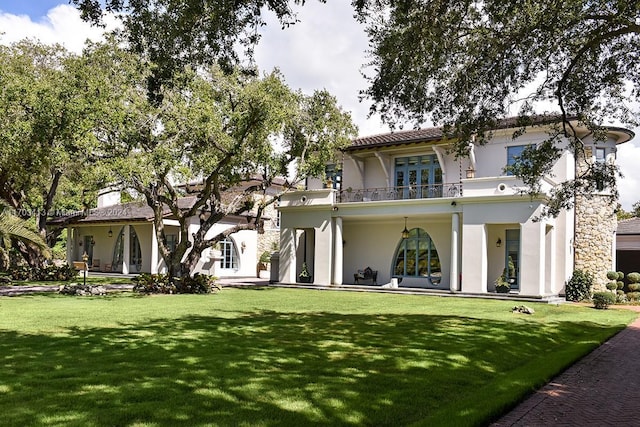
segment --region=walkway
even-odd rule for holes
[[[640,426],[640,416],[637,411],[640,400],[640,317],[622,331],[554,379],[523,402],[512,411],[491,425],[493,426]],[[640,312],[640,307],[634,306],[629,308]]]

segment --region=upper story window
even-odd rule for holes
[[[395,159],[395,186],[405,192],[403,199],[414,198],[442,197],[442,171],[438,161],[436,155],[425,155],[421,156],[404,157]]]
[[[338,169],[336,164],[332,164],[325,167],[325,178],[327,183],[331,182],[331,188],[335,189],[340,191],[342,187],[342,170]]]
[[[520,161],[520,157],[525,149],[532,145],[528,144],[527,145],[509,146],[507,148],[507,167],[515,165],[516,163]],[[506,171],[507,175],[513,175],[512,171]]]
[[[604,163],[606,160],[606,149],[604,148],[596,148],[595,151],[595,158],[596,162]]]

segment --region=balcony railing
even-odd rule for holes
[[[453,197],[458,197],[462,196],[462,183],[454,183],[452,184],[439,184],[380,188],[373,188],[350,190],[341,190],[338,195],[338,202],[342,203],[351,202],[361,202],[393,200],[430,199],[434,198]]]

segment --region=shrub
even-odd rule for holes
[[[134,284],[133,291],[148,294],[160,293],[169,294],[175,292],[175,287],[169,283],[169,277],[165,274],[156,274],[142,273],[132,279]]]
[[[192,294],[200,294],[209,293],[215,290],[221,290],[220,286],[216,284],[217,277],[213,276],[196,273],[193,277],[188,276],[176,279],[175,288],[175,293]]]
[[[147,294],[172,294],[176,293],[189,294],[200,294],[209,293],[213,290],[219,290],[222,288],[215,283],[217,277],[206,275],[196,273],[193,277],[174,278],[173,283],[169,280],[169,276],[165,274],[153,274],[143,273],[132,279],[134,283],[133,291]]]
[[[624,282],[622,281],[617,281],[617,288],[618,290],[622,290],[624,287]]]
[[[12,268],[9,273],[14,280],[27,280],[50,281],[68,281],[75,277],[78,273],[72,267],[65,263],[62,266],[50,265],[40,268],[34,267],[34,268],[24,265],[17,266]]]
[[[616,297],[613,293],[609,292],[597,292],[593,295],[592,299],[595,309],[607,309],[611,304],[615,304]]]
[[[624,292],[625,291],[619,290],[618,290],[616,294],[616,304],[623,304],[628,302],[627,297]]]
[[[640,273],[636,272],[632,272],[627,275],[627,280],[628,278],[629,282],[633,284],[640,283]]]
[[[68,281],[75,277],[77,274],[76,270],[72,267],[65,263],[60,266],[53,265],[49,265],[41,269],[37,270],[37,279],[44,281]]]
[[[617,280],[620,281],[624,280],[625,275],[624,274],[623,272],[619,271],[617,272],[618,276]]]
[[[565,289],[565,296],[567,301],[581,301],[589,299],[593,282],[592,276],[587,272],[580,270],[575,270],[571,278],[568,282]]]
[[[606,284],[606,288],[611,291],[617,290],[618,286],[617,282],[610,282]]]
[[[630,292],[626,294],[628,300],[633,302],[638,301],[639,298],[640,300],[640,292]]]
[[[632,283],[628,285],[628,287],[631,292],[638,292],[636,291],[640,290],[640,284],[636,283]]]
[[[32,272],[30,267],[25,265],[19,265],[13,267],[9,270],[9,274],[13,280],[30,280],[32,277]]]
[[[617,281],[618,279],[618,273],[614,271],[608,271],[606,274],[607,279],[608,279],[611,281]]]

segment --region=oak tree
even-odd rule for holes
[[[409,120],[418,125],[429,120],[444,127],[447,134],[458,139],[457,152],[464,155],[471,139],[483,144],[499,120],[514,114],[516,107],[522,129],[515,134],[519,136],[538,114],[550,112],[559,125],[546,142],[525,154],[527,168],[513,171],[524,180],[533,195],[539,191],[539,177],[550,170],[559,153],[558,144],[561,137],[567,137],[575,154],[579,155],[583,147],[573,128],[574,119],[601,136],[606,119],[634,124],[638,113],[630,107],[637,101],[640,88],[640,1],[586,1],[582,0],[548,1],[526,0],[515,2],[492,0],[478,2],[462,0],[354,0],[360,19],[366,23],[370,38],[372,74],[369,78],[370,85],[363,95],[375,101],[371,112],[380,113],[388,123],[397,124],[399,120]],[[595,188],[607,185],[617,194],[615,188],[616,166],[599,164],[587,169],[553,194],[548,213],[556,216],[561,209],[571,207],[576,195],[590,195]]]

